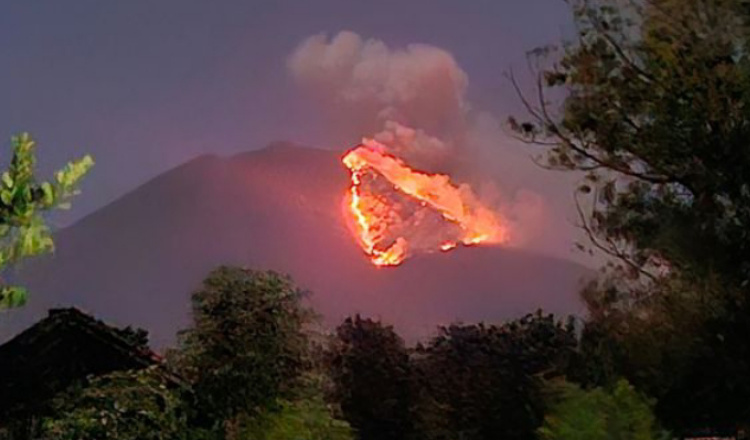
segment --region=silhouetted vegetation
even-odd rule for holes
[[[612,257],[599,281],[582,292],[589,312],[581,349],[584,361],[576,375],[585,387],[611,387],[623,376],[639,390],[656,399],[655,411],[661,421],[672,430],[709,427],[735,428],[745,424],[749,413],[750,383],[749,353],[750,309],[747,292],[750,277],[749,198],[750,167],[748,109],[750,69],[748,54],[748,3],[740,0],[651,0],[643,2],[595,1],[572,1],[579,39],[556,52],[550,49],[537,50],[538,90],[529,94],[520,91],[529,114],[528,121],[509,121],[522,140],[551,148],[545,162],[551,168],[579,171],[587,175],[578,192],[581,224],[590,237],[590,246]],[[551,99],[562,91],[564,98],[560,106]]]
[[[409,354],[401,337],[390,327],[369,319],[363,319],[358,315],[345,320],[336,330],[336,335],[328,351],[328,359],[329,371],[334,385],[333,400],[340,404],[344,417],[358,431],[358,438],[365,440],[389,438],[395,440],[407,438],[412,430],[412,416],[410,412],[410,369]]]
[[[502,325],[453,325],[442,329],[426,344],[409,349],[392,327],[358,316],[346,319],[332,335],[315,335],[313,313],[302,305],[304,295],[288,278],[272,273],[223,266],[212,272],[193,296],[193,325],[180,334],[180,345],[169,353],[168,365],[106,374],[77,382],[53,399],[41,427],[46,439],[135,439],[139,438],[234,439],[379,439],[475,439],[494,438],[498,432],[511,439],[532,438],[545,417],[545,381],[564,376],[576,353],[577,339],[572,319],[564,323],[540,312]],[[110,329],[106,330],[135,350],[140,350],[142,339],[129,337],[139,331]]]
[[[476,439],[492,438],[503,432],[503,438],[512,439],[532,438],[544,415],[543,379],[563,375],[575,347],[576,340],[572,323],[566,325],[556,321],[554,317],[540,312],[500,326],[488,325],[455,325],[440,329],[439,334],[425,346],[418,346],[413,355],[413,390],[416,396],[414,408],[415,430],[413,437],[423,439],[459,438]]]

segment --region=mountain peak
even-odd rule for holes
[[[268,144],[264,149],[271,150],[286,150],[304,148],[311,148],[289,141],[284,141],[278,140],[280,141],[273,141]]]

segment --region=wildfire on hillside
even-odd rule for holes
[[[341,160],[351,174],[351,184],[344,203],[344,214],[353,233],[364,251],[376,266],[394,266],[400,264],[411,254],[422,251],[449,251],[461,244],[467,246],[489,243],[499,244],[508,242],[507,224],[498,213],[484,206],[467,184],[455,185],[447,175],[427,173],[410,168],[404,161],[388,153],[385,146],[372,139],[364,139],[363,143],[348,151]]]

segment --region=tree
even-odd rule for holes
[[[669,435],[660,429],[652,410],[653,402],[636,392],[634,388],[624,380],[620,380],[610,389],[597,388],[589,390],[583,390],[577,386],[564,381],[550,384],[554,402],[544,420],[544,424],[539,430],[539,437],[544,440],[645,440],[670,439]]]
[[[415,405],[413,410],[416,418],[415,438],[422,439],[530,439],[541,424],[544,411],[541,381],[544,376],[554,377],[564,374],[576,345],[575,330],[570,320],[567,324],[558,321],[552,316],[539,313],[500,326],[472,325],[454,325],[441,329],[440,334],[426,347],[418,347],[414,356]]]
[[[36,158],[34,152],[35,143],[27,133],[12,138],[13,156],[7,169],[0,176],[0,270],[24,258],[50,252],[55,248],[51,233],[42,216],[46,212],[56,208],[64,209],[69,207],[70,198],[78,194],[77,185],[94,163],[90,156],[68,163],[66,167],[56,173],[53,181],[38,182],[35,172]],[[0,310],[21,305],[26,302],[27,292],[22,286],[0,285]]]
[[[187,429],[185,413],[178,395],[166,379],[165,373],[157,366],[143,370],[118,372],[91,379],[85,387],[69,390],[56,399],[54,414],[43,422],[44,438],[60,440],[171,440],[187,438]]]
[[[740,403],[750,400],[750,347],[745,336],[750,329],[750,234],[750,149],[748,28],[748,3],[741,0],[649,0],[642,2],[596,0],[572,1],[579,39],[563,47],[562,56],[550,63],[540,60],[535,99],[520,93],[530,116],[528,121],[509,120],[521,140],[549,147],[546,166],[586,173],[586,180],[577,193],[582,226],[589,236],[592,247],[613,256],[602,281],[583,292],[590,314],[583,340],[585,350],[599,359],[594,381],[611,381],[622,373],[636,386],[659,399],[655,412],[668,427],[734,424],[750,415],[750,406]],[[552,96],[562,96],[562,105],[555,106]],[[536,52],[542,55],[554,52],[546,49]]]
[[[357,432],[359,438],[363,440],[404,439],[409,434],[411,427],[409,408],[409,356],[403,341],[391,327],[370,319],[364,319],[357,315],[345,320],[336,330],[336,337],[332,344],[328,359],[330,375],[334,385],[333,399],[340,403],[344,417]]]
[[[294,286],[291,280],[274,272],[257,271],[232,267],[220,267],[209,274],[200,290],[192,295],[193,326],[181,332],[179,349],[170,354],[177,369],[192,385],[194,401],[194,417],[197,423],[218,428],[231,425],[238,417],[253,417],[273,408],[279,400],[293,396],[302,373],[308,367],[309,341],[304,327],[314,315],[300,303],[304,293]]]
[[[621,259],[634,274],[653,278],[660,268],[684,272],[692,271],[698,277],[713,273],[740,283],[749,279],[746,227],[750,219],[747,183],[750,176],[750,158],[746,146],[750,133],[746,111],[748,69],[745,24],[746,15],[739,0],[700,1],[648,0],[642,4],[608,0],[574,2],[580,38],[576,44],[567,46],[561,60],[540,73],[537,101],[524,100],[532,120],[522,124],[511,119],[511,124],[524,140],[551,146],[546,162],[549,167],[586,172],[588,182],[579,193],[593,196],[591,213],[582,216],[583,225],[590,234],[594,245]],[[566,94],[560,110],[551,105],[548,90],[563,87]]]

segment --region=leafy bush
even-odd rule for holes
[[[144,370],[117,372],[92,379],[87,386],[66,392],[55,401],[55,414],[43,422],[44,438],[59,440],[171,440],[186,438],[187,430],[186,420],[179,397],[169,387],[159,367],[153,367]]]
[[[310,399],[293,401],[279,401],[277,410],[264,414],[248,423],[249,427],[244,430],[241,438],[256,440],[292,440],[296,439],[313,440],[349,440],[353,438],[352,430],[348,423],[334,418],[330,409],[321,398]]]
[[[565,382],[552,385],[552,395],[555,402],[546,416],[543,425],[539,430],[540,438],[547,440],[665,440],[670,437],[659,428],[652,410],[653,402],[635,391],[633,387],[625,380],[619,380],[612,389],[597,388],[590,390],[583,390],[576,385]]]

